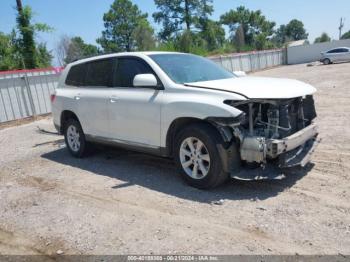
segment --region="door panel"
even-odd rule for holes
[[[113,88],[109,99],[108,106],[110,128],[110,132],[109,136],[116,140],[120,140],[124,142],[139,144],[147,146],[156,147],[160,147],[160,129],[161,107],[161,103],[163,91],[143,88]]]
[[[111,89],[111,95],[108,101],[108,107],[110,130],[110,136],[115,140],[120,140],[127,143],[151,147],[160,147],[160,131],[161,101],[163,92],[154,88],[139,88],[133,86],[133,79],[138,74],[155,74],[149,65],[145,61],[140,58],[132,57],[123,57],[117,59],[117,65],[114,83],[116,87]]]
[[[100,59],[89,62],[76,65],[71,69],[66,82],[69,85],[76,86],[75,92],[73,96],[73,101],[75,110],[78,114],[78,117],[82,126],[84,133],[88,135],[104,137],[108,135],[108,130],[109,126],[108,121],[108,114],[107,107],[109,96],[110,88],[113,84],[113,77],[115,66],[115,58],[108,58],[106,59]]]
[[[110,96],[109,91],[110,93],[110,88],[80,88],[78,91],[78,95],[74,98],[77,105],[79,117],[84,133],[89,135],[106,137],[108,134],[108,120],[107,101]]]

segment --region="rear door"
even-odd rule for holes
[[[115,87],[111,89],[111,94],[108,105],[110,129],[110,136],[115,140],[124,143],[152,148],[158,148],[160,145],[160,129],[161,107],[161,102],[163,91],[156,88],[141,88],[133,86],[133,79],[138,74],[155,74],[149,65],[143,59],[135,57],[121,57],[117,59],[117,67],[115,77]]]
[[[108,116],[107,105],[110,89],[113,85],[114,58],[109,58],[107,59],[95,60],[84,64],[86,74],[82,85],[77,88],[77,93],[74,99],[78,109],[78,116],[85,134],[97,137],[108,137]]]

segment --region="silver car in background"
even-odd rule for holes
[[[322,57],[320,61],[321,62],[326,65],[336,62],[339,62],[350,61],[350,48],[346,47],[338,47],[325,52],[323,52],[321,53]]]

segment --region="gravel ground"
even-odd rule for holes
[[[232,181],[220,188],[210,191],[202,191],[186,186],[176,173],[173,163],[169,160],[123,150],[101,149],[88,158],[80,160],[71,157],[64,147],[62,137],[37,132],[36,126],[49,130],[54,130],[51,120],[47,119],[24,125],[0,130],[0,254],[42,254],[49,255],[58,253],[69,254],[296,254],[350,254],[350,195],[349,191],[350,143],[350,63],[308,67],[306,65],[286,66],[260,72],[254,75],[295,78],[312,84],[318,88],[316,99],[322,143],[317,149],[312,162],[306,170],[291,172],[285,180],[252,182]]]

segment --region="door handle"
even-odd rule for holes
[[[74,99],[76,100],[80,100],[82,98],[79,96],[75,96]]]
[[[118,99],[117,97],[111,97],[110,99],[110,103],[116,103]]]

